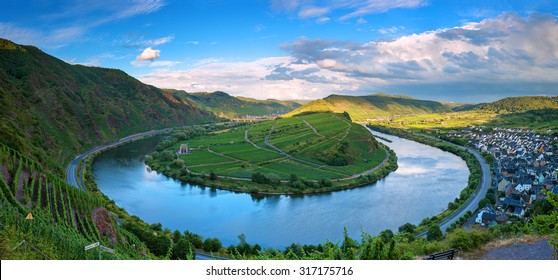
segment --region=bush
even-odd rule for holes
[[[490,236],[487,232],[483,231],[466,231],[462,229],[456,229],[455,231],[448,235],[449,242],[451,247],[456,249],[460,251],[467,252],[478,248],[490,240]]]
[[[222,244],[221,241],[216,238],[207,238],[203,243],[202,247],[204,251],[211,252],[217,252],[222,248]]]
[[[413,234],[415,232],[416,226],[412,224],[408,223],[406,223],[398,228],[398,232],[401,233],[409,233]]]
[[[439,240],[442,238],[443,234],[440,228],[437,224],[433,224],[428,228],[427,235],[427,240],[430,241],[434,241]]]

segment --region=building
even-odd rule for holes
[[[187,143],[185,144],[181,144],[180,148],[179,149],[176,154],[179,155],[183,154],[187,154],[190,153],[190,150]]]

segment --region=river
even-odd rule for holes
[[[238,235],[245,234],[248,243],[282,249],[292,243],[319,244],[326,240],[336,243],[342,240],[344,226],[351,237],[359,240],[363,231],[375,235],[386,229],[396,230],[404,223],[418,224],[423,219],[440,213],[456,198],[467,183],[469,172],[465,162],[457,156],[423,144],[389,135],[375,132],[382,137],[392,140],[391,144],[378,138],[397,153],[399,168],[381,180],[368,186],[325,194],[298,196],[278,196],[260,197],[184,184],[153,171],[148,172],[142,158],[151,152],[158,141],[157,137],[141,140],[121,146],[97,156],[93,165],[94,176],[100,190],[131,214],[139,217],[150,224],[158,222],[172,230],[188,230],[206,237],[218,237],[225,246],[238,243]]]

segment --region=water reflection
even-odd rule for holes
[[[399,160],[399,169],[373,185],[339,192],[301,196],[280,196],[245,194],[187,185],[154,172],[147,171],[143,161],[144,155],[150,153],[158,140],[150,139],[135,142],[104,153],[98,157],[94,164],[94,173],[99,188],[119,205],[133,215],[137,215],[149,223],[159,222],[170,229],[187,230],[200,234],[205,237],[218,237],[225,245],[238,243],[238,234],[245,233],[248,241],[268,247],[282,248],[293,243],[309,243],[316,244],[326,240],[334,242],[341,241],[344,226],[353,238],[360,238],[362,230],[374,235],[385,229],[397,230],[399,226],[407,222],[417,224],[424,218],[437,214],[446,208],[448,202],[452,201],[466,185],[468,174],[465,162],[452,154],[414,142],[379,133],[379,135],[394,141],[386,144],[397,153]]]

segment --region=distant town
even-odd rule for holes
[[[537,202],[542,203],[546,198],[544,190],[558,195],[557,175],[558,171],[558,161],[556,145],[558,141],[558,137],[550,134],[538,134],[532,130],[501,128],[490,128],[482,127],[472,127],[458,131],[450,131],[448,137],[467,139],[469,143],[481,152],[490,153],[494,159],[494,171],[493,190],[497,199],[494,208],[490,203],[479,210],[475,216],[475,222],[485,227],[498,224],[529,219],[529,212],[533,211]]]

